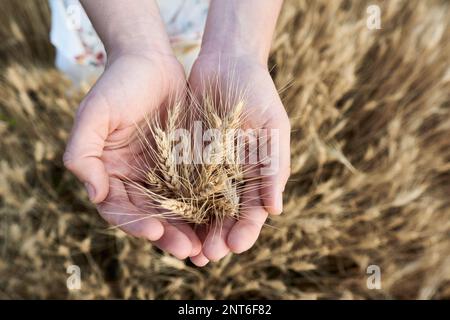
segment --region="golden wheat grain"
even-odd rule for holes
[[[209,217],[207,216],[207,212],[203,211],[196,206],[193,202],[190,203],[173,199],[166,199],[160,201],[161,207],[173,213],[178,214],[182,218],[191,222],[200,224],[201,223],[205,223],[209,221]]]
[[[158,152],[156,153],[158,162],[157,163],[157,167],[163,178],[162,180],[171,190],[175,192],[181,189],[181,185],[178,176],[175,163],[173,157],[170,140],[169,139],[168,134],[163,131],[159,127],[155,127],[153,131],[157,149]]]
[[[144,142],[145,153],[150,155],[155,165],[145,169],[147,186],[152,192],[144,192],[151,202],[159,203],[161,207],[175,214],[188,221],[199,224],[206,223],[212,219],[221,221],[226,217],[237,217],[239,205],[239,189],[235,187],[242,182],[242,168],[235,160],[234,135],[229,136],[229,132],[234,133],[241,125],[242,102],[238,103],[230,110],[221,117],[210,95],[205,95],[204,99],[193,107],[207,129],[219,129],[222,135],[217,139],[215,147],[208,162],[203,164],[177,164],[175,160],[174,145],[170,139],[175,129],[184,122],[184,115],[181,111],[181,103],[176,103],[173,108],[168,108],[166,120],[156,117],[146,122],[147,130],[140,130],[139,132],[150,132],[153,136],[155,142],[154,147],[145,136],[139,140]],[[231,165],[226,160],[231,153]]]

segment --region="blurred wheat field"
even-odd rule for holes
[[[152,247],[150,243],[108,229],[88,200],[82,186],[63,167],[61,158],[76,108],[86,89],[74,91],[67,80],[53,66],[54,53],[48,39],[50,15],[46,1],[23,1],[1,0],[0,16],[0,298],[64,298],[237,299],[330,299],[406,298],[435,299],[450,298],[450,6],[447,1],[375,1],[382,10],[382,30],[369,30],[366,26],[367,1],[285,1],[269,61],[273,76],[289,113],[292,126],[292,176],[285,193],[285,213],[270,221],[254,248],[241,255],[231,255],[202,269],[177,260]],[[66,267],[73,264],[81,267],[82,289],[68,292]],[[368,290],[366,267],[377,264],[381,270],[382,290]]]

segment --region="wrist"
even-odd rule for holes
[[[108,61],[109,62],[113,61],[122,56],[138,56],[152,60],[166,57],[167,58],[173,58],[174,54],[168,40],[166,44],[162,39],[152,39],[146,36],[142,37],[138,37],[123,39],[123,40],[119,38],[104,45],[107,53]]]
[[[109,58],[126,54],[146,55],[148,53],[158,53],[164,55],[171,55],[172,51],[168,37],[157,5],[154,0],[136,0],[132,1],[112,0],[80,0],[93,25],[104,45]]]
[[[264,46],[246,43],[237,37],[226,37],[228,38],[216,39],[212,39],[204,40],[199,54],[199,58],[206,57],[210,59],[225,60],[244,60],[255,63],[267,67],[269,52]]]
[[[203,37],[201,54],[238,57],[245,57],[262,65],[267,65],[268,58],[275,25],[281,6],[282,0],[277,0],[265,1],[263,6],[260,0],[229,0],[225,1],[217,0],[212,0],[209,10],[205,29],[205,33]]]

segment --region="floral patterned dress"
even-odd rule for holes
[[[50,36],[52,44],[56,47],[56,66],[70,77],[75,84],[94,81],[100,75],[104,68],[106,60],[106,55],[104,47],[78,0],[49,0],[52,13],[52,24]],[[209,4],[209,0],[159,0],[158,2],[163,20],[165,23],[174,52],[188,73],[199,51]]]

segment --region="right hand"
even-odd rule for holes
[[[201,243],[193,230],[186,224],[172,224],[165,220],[149,216],[142,220],[142,215],[132,215],[132,213],[142,213],[142,202],[126,185],[121,177],[131,178],[133,173],[130,167],[135,159],[130,147],[138,141],[129,139],[136,130],[136,124],[141,122],[145,117],[162,106],[167,99],[185,91],[186,80],[183,68],[174,56],[160,53],[148,54],[123,53],[108,60],[108,64],[103,74],[82,102],[78,110],[70,138],[64,156],[64,165],[85,184],[90,200],[95,203],[100,214],[105,220],[131,235],[144,238],[154,242],[157,246],[180,259],[198,255],[201,251]]]

